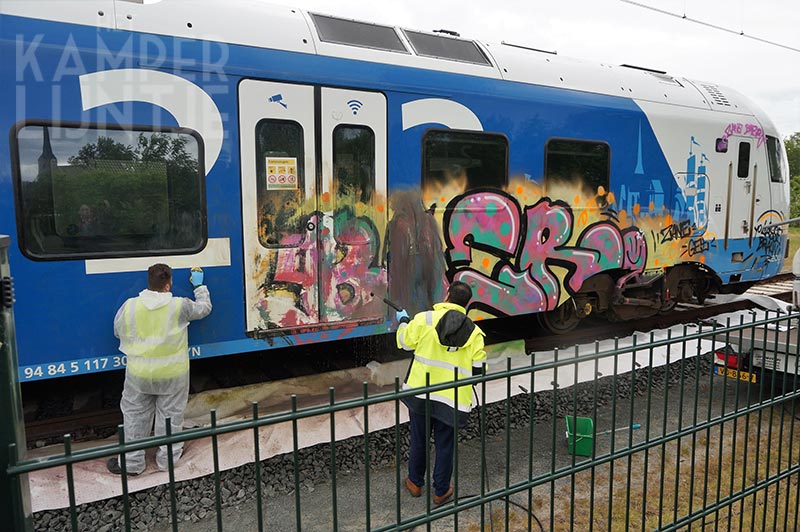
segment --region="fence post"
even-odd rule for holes
[[[13,314],[13,289],[8,258],[9,236],[0,235],[0,500],[6,503],[0,505],[0,523],[10,524],[12,530],[28,532],[33,530],[28,482],[27,476],[10,477],[7,472],[9,465],[24,457],[26,450],[15,333]]]

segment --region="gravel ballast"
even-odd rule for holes
[[[667,367],[637,369],[632,376],[604,377],[596,382],[588,382],[560,390],[537,392],[533,398],[533,423],[550,423],[554,412],[553,399],[555,395],[555,412],[558,419],[570,414],[591,415],[595,407],[595,385],[597,407],[610,405],[616,395],[617,400],[646,395],[649,384],[654,394],[681,383],[694,383],[697,375],[709,375],[712,364],[709,356],[686,358]],[[178,521],[189,523],[215,516],[216,509],[214,475],[178,483],[175,487]],[[132,530],[146,530],[170,521],[170,490],[166,485],[131,494],[129,498]],[[107,532],[124,530],[123,502],[119,496],[111,499],[77,506],[78,530]],[[254,504],[256,497],[255,464],[246,465],[219,473],[222,508],[236,508],[244,504]],[[330,444],[322,444],[298,451],[300,489],[313,491],[316,485],[330,483]],[[294,470],[292,453],[270,458],[261,462],[262,494],[265,498],[291,493],[295,488]],[[336,442],[337,475],[350,475],[364,470],[363,436]],[[395,427],[369,434],[371,468],[393,467],[395,463]],[[39,512],[33,516],[35,531],[59,532],[71,530],[69,509]],[[531,402],[530,395],[523,393],[510,398],[510,429],[525,427],[529,424]],[[486,406],[486,437],[501,434],[506,428],[506,400]],[[473,409],[469,426],[459,431],[459,441],[466,441],[480,436],[480,409]],[[404,424],[400,429],[400,459],[407,462],[409,442],[408,426]]]

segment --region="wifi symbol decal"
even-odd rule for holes
[[[353,115],[357,115],[359,111],[363,106],[363,104],[361,101],[353,99],[354,100],[350,100],[346,103],[351,110],[353,114]]]

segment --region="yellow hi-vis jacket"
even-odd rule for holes
[[[201,286],[195,289],[196,302],[187,298],[175,297],[169,292],[142,291],[138,297],[128,299],[117,312],[114,321],[114,333],[120,340],[120,349],[127,357],[127,375],[146,381],[159,381],[182,376],[189,371],[188,342],[188,325],[190,321],[203,318],[211,312],[212,307],[207,287]]]
[[[400,324],[396,333],[397,347],[414,352],[414,358],[402,389],[418,388],[426,386],[426,373],[430,375],[430,385],[453,382],[455,378],[464,379],[473,376],[473,368],[480,369],[486,358],[484,347],[484,333],[466,317],[466,310],[462,307],[452,303],[445,302],[434,305],[434,310],[419,313],[407,324]],[[453,407],[459,411],[459,426],[466,422],[466,415],[472,408],[472,395],[471,386],[460,386],[455,397],[455,387],[430,393],[430,400],[439,404],[432,404],[431,414],[446,423],[453,424]],[[443,345],[443,334],[453,333],[446,330],[448,322],[465,326],[467,331],[473,326],[467,337],[466,333],[456,341],[457,345]],[[411,409],[424,415],[424,404],[413,401],[403,401]],[[450,311],[459,313],[464,316],[454,315],[444,318]],[[424,400],[427,394],[421,393],[414,397]],[[439,405],[450,407],[443,412]],[[445,337],[445,343],[455,343]]]

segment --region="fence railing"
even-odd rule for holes
[[[14,455],[19,447],[25,444],[21,398],[18,371],[15,330],[13,310],[14,294],[8,256],[8,250],[11,241],[7,235],[0,235],[0,502],[0,523],[4,523],[16,530],[21,530],[31,526],[30,513],[30,501],[24,476],[10,476],[5,473],[6,468],[18,458]]]
[[[458,381],[458,386],[474,385],[478,404],[466,429],[460,429],[454,446],[453,499],[440,506],[434,505],[429,466],[422,498],[413,500],[405,491],[408,437],[402,398],[452,388],[452,382],[403,391],[396,379],[393,391],[370,394],[365,382],[361,397],[339,400],[331,387],[328,404],[300,407],[294,395],[288,411],[262,415],[256,403],[249,418],[219,423],[213,410],[210,425],[171,434],[168,419],[166,436],[127,442],[121,426],[116,444],[73,451],[70,436],[65,436],[63,453],[35,460],[16,461],[17,447],[12,442],[7,480],[15,482],[43,469],[63,468],[70,503],[61,528],[75,531],[102,528],[137,531],[140,500],[130,492],[124,452],[166,445],[170,449],[176,443],[210,439],[215,473],[206,481],[208,514],[202,519],[207,529],[298,530],[407,530],[412,528],[483,530],[796,530],[800,505],[800,428],[797,385],[798,347],[795,332],[775,330],[798,325],[799,315],[772,313],[763,318],[711,326],[681,327],[667,337],[623,346],[616,340],[609,350],[596,343],[592,352],[557,350],[552,357],[532,353],[524,365],[507,364],[484,375]],[[117,512],[109,523],[83,524],[80,516],[91,508],[77,505],[73,471],[77,464],[119,455],[123,472]],[[232,502],[226,474],[218,467],[225,434],[252,432],[252,464],[236,472],[244,494]],[[192,487],[177,481],[170,461],[163,520],[147,526],[177,531],[196,500],[183,494]],[[293,449],[288,457],[265,457],[261,433],[266,427],[290,424]],[[312,450],[301,448],[299,423],[308,419],[322,420],[331,437]],[[727,345],[763,351],[765,368],[779,359],[790,362],[789,373],[775,373],[748,366],[749,358],[732,355]],[[364,430],[358,440],[337,440],[337,416],[358,414]],[[392,427],[372,432],[370,426],[377,415],[393,417]],[[12,512],[23,517],[25,510],[14,500]],[[505,400],[487,405],[487,399],[499,396]]]

